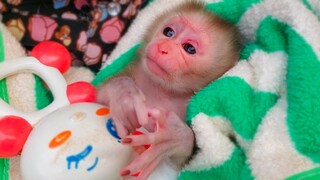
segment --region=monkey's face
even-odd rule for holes
[[[186,83],[189,81],[195,82],[198,78],[203,83],[203,77],[207,75],[210,70],[214,69],[214,57],[219,51],[219,35],[213,34],[214,30],[208,30],[206,25],[198,16],[185,14],[181,15],[177,15],[173,16],[159,26],[155,34],[147,45],[145,54],[144,63],[147,70],[152,75],[168,83]]]

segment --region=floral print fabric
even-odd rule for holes
[[[38,43],[42,41],[49,40],[60,42],[71,52],[73,59],[73,65],[78,66],[88,66],[92,71],[96,72],[100,69],[102,61],[105,61],[114,48],[118,40],[126,31],[128,27],[137,14],[140,9],[146,6],[148,0],[106,0],[102,1],[96,0],[75,0],[73,1],[67,0],[0,0],[0,11],[3,16],[3,21],[8,28],[22,44],[29,50]]]

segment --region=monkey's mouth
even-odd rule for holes
[[[153,59],[148,57],[147,59],[147,63],[146,63],[149,70],[151,72],[156,75],[161,77],[165,77],[168,76],[169,73],[159,64],[154,60]]]

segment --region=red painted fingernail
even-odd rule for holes
[[[124,170],[122,171],[121,171],[120,175],[122,176],[126,176],[130,174],[130,170]]]
[[[138,177],[136,176],[139,176],[141,173],[141,171],[138,171],[138,172],[130,176]]]
[[[130,138],[124,138],[124,140],[123,138],[121,142],[125,144],[128,144],[132,142],[132,139]]]
[[[140,135],[145,134],[140,131],[137,130],[135,131],[131,134],[136,135]]]

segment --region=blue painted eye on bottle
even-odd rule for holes
[[[107,120],[106,127],[111,136],[112,136],[117,139],[118,142],[120,143],[121,138],[118,136],[116,129],[116,127],[112,119],[111,118]]]

